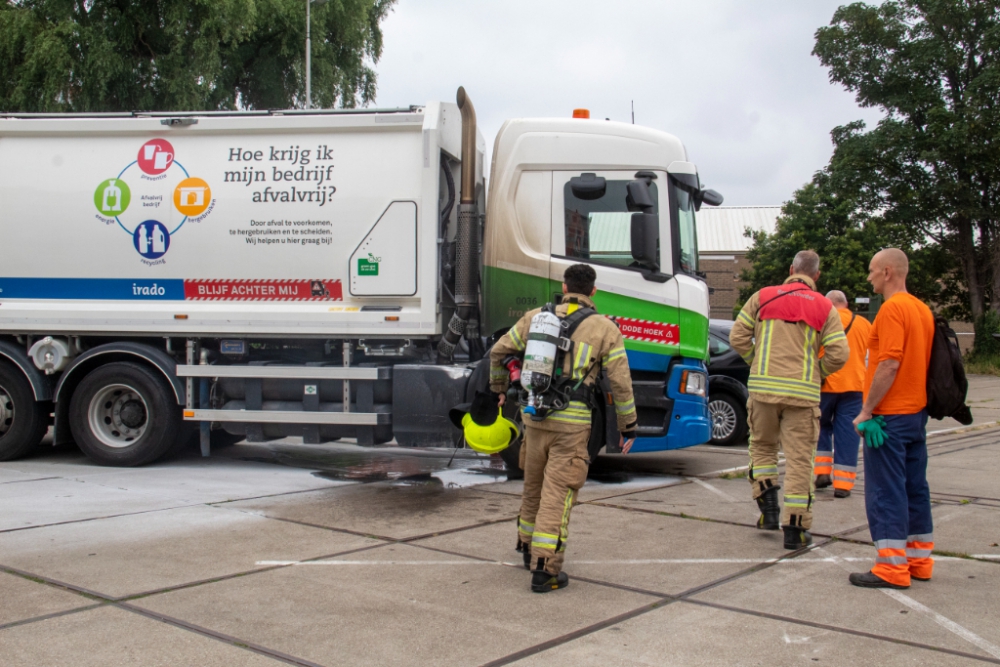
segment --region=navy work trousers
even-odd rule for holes
[[[927,458],[926,437],[927,412],[923,410],[918,413],[906,415],[883,415],[885,422],[885,443],[877,448],[865,447],[865,492],[866,510],[871,536],[879,552],[873,572],[886,580],[903,585],[909,585],[909,574],[930,579],[932,564],[930,552],[933,548],[933,527],[928,483],[926,477]]]
[[[856,477],[860,438],[853,426],[853,420],[861,412],[863,401],[862,392],[822,392],[821,397],[820,433],[817,448],[814,471],[816,475],[831,474],[834,488],[849,491],[853,489]]]

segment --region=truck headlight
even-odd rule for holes
[[[707,378],[704,373],[688,370],[683,370],[680,385],[680,392],[689,395],[702,397],[706,397],[707,382]]]

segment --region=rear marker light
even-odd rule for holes
[[[572,118],[586,119],[590,119],[590,110],[582,108],[577,108],[579,109],[574,109]]]

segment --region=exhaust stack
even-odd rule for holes
[[[452,359],[455,348],[466,331],[469,320],[476,312],[478,301],[477,291],[478,283],[478,214],[475,189],[476,179],[476,139],[477,133],[475,109],[464,88],[460,87],[457,92],[456,100],[461,113],[462,125],[460,197],[456,235],[456,264],[455,297],[457,308],[438,347],[438,363],[449,363]]]

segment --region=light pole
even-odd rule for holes
[[[305,109],[311,109],[311,10],[311,5],[315,4],[318,5],[324,4],[328,0],[306,0],[306,48],[305,59],[306,81],[306,94]]]

